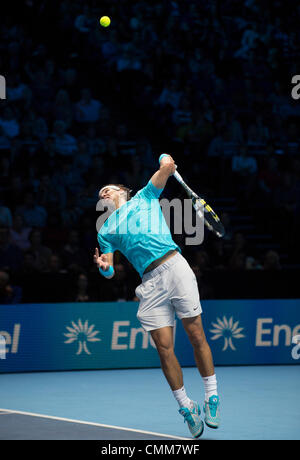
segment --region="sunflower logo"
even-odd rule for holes
[[[66,325],[66,328],[69,332],[62,334],[68,339],[63,342],[68,344],[73,342],[78,341],[78,348],[76,354],[79,355],[83,352],[89,355],[91,354],[87,347],[87,342],[92,342],[101,341],[101,339],[95,336],[100,332],[94,329],[95,325],[89,326],[87,319],[83,324],[80,318],[76,324],[73,320],[71,323],[72,327]]]
[[[234,322],[233,317],[228,320],[224,315],[223,317],[223,321],[217,318],[217,323],[211,323],[214,328],[209,330],[214,334],[211,338],[211,340],[216,340],[222,337],[224,338],[224,345],[222,351],[226,351],[228,347],[235,351],[236,349],[233,343],[233,339],[240,339],[246,336],[240,332],[245,328],[239,327],[239,321]]]

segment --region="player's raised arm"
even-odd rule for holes
[[[97,265],[100,272],[104,277],[110,279],[114,276],[113,257],[113,253],[108,253],[99,255],[99,251],[98,248],[95,248],[94,258],[94,262]]]
[[[164,188],[169,177],[174,174],[174,173],[176,169],[175,163],[173,159],[170,155],[161,155],[160,160],[160,169],[151,177],[151,181],[154,186],[158,189],[162,189]]]

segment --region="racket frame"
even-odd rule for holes
[[[180,174],[176,170],[173,175],[173,176],[182,186],[186,191],[188,195],[191,199],[195,210],[200,218],[204,218],[204,222],[208,229],[218,236],[220,238],[224,236],[225,232],[221,222],[219,218],[212,208],[207,204],[205,200],[197,195],[186,183]],[[213,225],[208,222],[205,216],[205,213],[209,213],[214,216],[215,221],[222,225],[220,231],[213,227]]]

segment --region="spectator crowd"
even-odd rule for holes
[[[7,6],[0,25],[0,74],[6,78],[6,99],[0,102],[0,303],[16,303],[22,301],[22,287],[14,284],[14,276],[21,284],[25,275],[74,274],[76,283],[69,299],[75,301],[102,300],[90,291],[90,280],[97,270],[93,263],[93,252],[97,243],[96,230],[98,191],[104,183],[125,183],[135,192],[145,185],[157,167],[157,157],[164,151],[170,153],[193,188],[206,197],[219,214],[226,230],[226,237],[220,241],[208,233],[200,247],[184,247],[184,235],[174,237],[193,267],[204,297],[212,298],[214,294],[202,279],[207,271],[279,270],[298,268],[299,246],[297,235],[300,229],[300,102],[291,97],[293,75],[297,75],[300,47],[300,6],[289,0],[225,0],[221,3],[213,0],[106,1],[62,0],[26,0],[15,9],[13,1]],[[116,279],[112,283],[104,300],[133,300],[136,277],[131,267],[121,254],[116,254]],[[170,180],[164,195],[170,198],[183,195],[178,185]],[[99,26],[99,17],[105,14],[113,19],[109,28]]]

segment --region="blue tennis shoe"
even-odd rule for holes
[[[219,405],[220,407],[219,397],[216,395],[212,395],[209,399],[209,400],[204,402],[204,406],[203,409],[205,414],[205,418],[204,418],[206,425],[210,427],[211,428],[218,428],[220,423],[220,414]]]
[[[179,408],[179,412],[184,418],[184,422],[187,422],[189,430],[194,438],[198,438],[202,435],[204,428],[204,424],[200,417],[201,410],[199,404],[196,402],[192,401],[192,407],[190,408],[184,407],[180,409]]]

